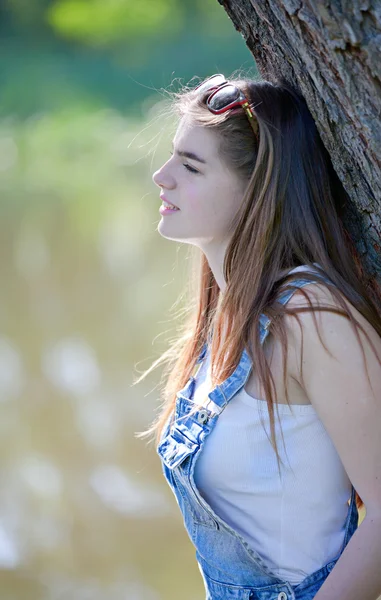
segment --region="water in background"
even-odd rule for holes
[[[172,328],[169,306],[175,301],[183,283],[180,266],[182,250],[155,232],[159,218],[159,192],[151,182],[151,171],[158,167],[169,147],[153,111],[147,111],[147,122],[129,120],[112,109],[86,113],[65,112],[38,115],[23,121],[11,117],[3,121],[0,128],[1,247],[0,262],[3,283],[0,298],[0,443],[1,447],[0,544],[0,596],[12,600],[142,600],[177,599],[180,583],[184,600],[202,597],[203,587],[192,548],[183,528],[177,505],[162,477],[160,464],[153,447],[133,435],[149,425],[156,412],[160,370],[137,386],[131,387],[132,379],[166,348],[162,336]],[[163,136],[153,156],[151,139],[155,136]]]

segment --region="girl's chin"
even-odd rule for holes
[[[167,221],[163,218],[159,223],[157,229],[158,233],[163,237],[170,240],[182,243],[187,243],[196,245],[198,244],[194,244],[195,240],[192,240],[185,236],[181,238],[181,234],[172,227],[166,227],[165,222]]]

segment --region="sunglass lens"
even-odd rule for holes
[[[222,84],[226,81],[224,76],[221,74],[216,74],[207,79],[202,83],[194,89],[201,93],[206,91],[214,87],[218,86]]]
[[[219,110],[227,106],[238,99],[240,97],[240,93],[236,86],[231,85],[227,85],[216,91],[210,99],[208,103],[209,107],[214,110]]]

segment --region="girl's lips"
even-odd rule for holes
[[[166,214],[178,212],[181,210],[179,209],[174,209],[168,208],[164,205],[162,204],[159,209],[159,212],[162,214]]]
[[[166,198],[162,195],[160,195],[160,200],[161,198],[162,202],[168,202],[166,203],[173,205],[171,206],[175,206],[175,208],[179,209],[179,207],[178,207],[172,203],[167,200],[167,198]]]

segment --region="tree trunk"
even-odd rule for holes
[[[377,284],[381,284],[381,40],[381,8],[379,0],[305,0],[218,0],[230,17],[235,27],[243,36],[262,77],[273,82],[279,76],[284,76],[299,89],[305,98],[323,141],[331,157],[333,165],[352,201],[345,209],[343,220],[361,257],[363,267],[367,275],[376,277]]]

